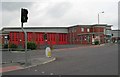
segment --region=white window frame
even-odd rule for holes
[[[69,30],[69,33],[73,32],[72,31],[71,27]]]
[[[84,32],[84,28],[81,28],[81,32]]]
[[[104,34],[106,34],[106,29],[104,29]]]
[[[78,28],[74,28],[74,32],[76,32],[76,29]]]
[[[106,34],[109,35],[111,34],[111,30],[106,30]]]
[[[87,32],[90,32],[90,28],[87,28]]]
[[[72,28],[72,32],[74,32],[74,28]]]

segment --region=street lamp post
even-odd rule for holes
[[[98,15],[98,25],[100,20],[99,17],[100,13],[104,13],[104,10],[103,12],[99,12]],[[100,42],[101,38],[99,38],[99,45],[101,41]]]
[[[99,14],[101,13],[104,13],[104,10],[103,12],[99,12],[98,15],[98,25],[100,20],[99,18]]]

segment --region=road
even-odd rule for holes
[[[1,55],[2,59],[1,57],[2,61],[0,61],[0,64],[5,63],[18,62],[25,62],[25,53],[19,51],[17,52],[12,52],[5,49],[3,50],[5,51],[0,52],[0,53],[2,56]],[[38,58],[41,57],[45,57],[45,49],[41,49],[43,50],[38,50],[28,51],[28,59]],[[78,45],[60,45],[58,46],[54,46],[55,49],[59,49],[63,48],[61,49],[66,48],[70,48],[73,47],[71,48],[76,47],[80,46]]]
[[[104,45],[106,46],[96,47],[84,47],[80,48],[82,47],[71,48],[71,49],[69,48],[57,50],[54,50],[53,55],[54,56],[58,59],[57,60],[53,62],[43,65],[41,65],[34,67],[26,69],[15,71],[14,71],[3,73],[3,75],[117,75],[118,73],[118,46],[116,45]]]

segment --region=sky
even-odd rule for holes
[[[24,27],[67,27],[77,25],[89,25],[98,24],[98,13],[100,16],[100,24],[104,24],[113,25],[112,27],[113,31],[114,29],[118,29],[118,4],[119,0],[35,0],[26,0],[28,1],[22,0],[2,0],[0,3],[0,29],[2,29],[4,27],[21,27],[21,8],[25,8],[28,9],[28,22],[26,23],[24,23]],[[104,13],[100,13],[103,12],[104,10]]]

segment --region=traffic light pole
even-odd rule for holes
[[[45,32],[44,36],[45,44],[46,49],[47,47],[47,34]]]
[[[25,35],[24,34],[25,40],[25,64],[27,67],[28,63],[28,59],[27,46],[27,33],[23,28],[23,22],[21,22],[21,26],[22,30],[23,31]]]

